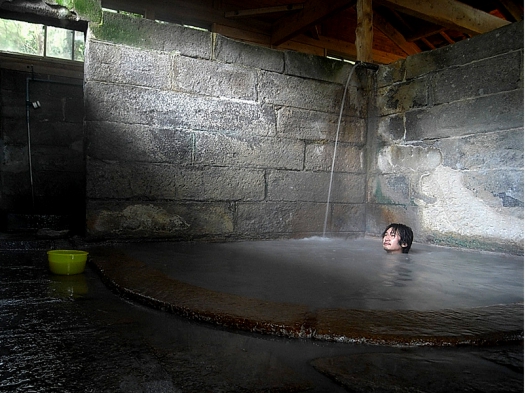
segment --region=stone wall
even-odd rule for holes
[[[377,108],[378,113],[376,138],[370,138],[370,148],[375,151],[371,160],[368,188],[367,232],[379,234],[387,222],[400,221],[409,224],[415,229],[415,236],[418,241],[511,252],[523,252],[523,23],[517,23],[445,48],[413,56],[381,69],[378,75]]]
[[[90,25],[86,56],[85,93],[87,149],[87,231],[91,238],[254,239],[322,235],[339,108],[351,65],[327,59],[247,45],[207,32],[106,13],[103,24]],[[414,228],[416,241],[489,250],[523,253],[523,25],[519,23],[439,50],[423,53],[381,68],[378,73],[358,68],[350,84],[340,133],[326,234],[340,236],[379,235],[389,222],[405,222]]]
[[[90,25],[85,62],[85,90],[87,150],[87,232],[93,238],[137,237],[144,238],[164,238],[249,239],[319,235],[323,233],[331,168],[340,107],[345,84],[351,69],[350,64],[291,52],[282,52],[244,44],[207,32],[109,13],[105,13],[103,25]],[[340,236],[357,236],[365,233],[367,99],[367,70],[359,70],[353,77],[348,91],[340,130],[327,231]]]

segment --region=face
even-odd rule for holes
[[[399,235],[396,231],[391,228],[388,228],[383,237],[383,249],[389,253],[402,253],[402,246],[406,248],[406,244],[401,244],[401,240]]]

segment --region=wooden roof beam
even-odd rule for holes
[[[406,36],[406,40],[409,42],[413,42],[436,34],[440,34],[441,32],[445,30],[442,26],[438,26],[433,24],[432,25],[426,26],[425,27]]]
[[[272,45],[277,46],[302,33],[321,21],[321,20],[331,16],[340,11],[354,6],[357,0],[333,0],[329,1],[323,0],[307,0],[304,4],[303,9],[279,19],[274,25],[271,40]]]
[[[425,38],[422,38],[421,41],[425,44],[432,50],[436,49],[436,47],[429,41]]]
[[[456,42],[450,38],[450,36],[443,31],[444,32],[440,32],[440,34],[449,44],[453,44]]]
[[[225,18],[244,17],[250,17],[257,16],[270,13],[284,12],[293,11],[299,10],[304,8],[303,4],[288,4],[288,5],[269,7],[262,8],[248,9],[229,11],[225,12]]]
[[[396,9],[407,14],[423,19],[436,24],[468,33],[473,34],[479,34],[488,32],[500,27],[510,24],[510,22],[474,8],[466,4],[453,0],[422,0],[418,1],[408,0],[373,0],[377,3],[387,7]]]
[[[292,44],[295,42],[303,42],[312,45],[319,45],[326,49],[328,55],[331,55],[337,57],[341,57],[349,60],[356,61],[357,59],[357,49],[354,43],[327,37],[321,36],[319,41],[302,35],[299,35],[285,44]],[[377,64],[388,64],[404,57],[395,54],[389,53],[376,49],[372,49],[373,62]]]
[[[380,14],[374,10],[373,17],[373,21],[374,27],[381,31],[385,35],[404,52],[408,55],[413,55],[421,52],[421,50],[416,44],[412,42],[408,42],[405,37]]]
[[[372,0],[357,0],[357,17],[356,36],[357,60],[360,61],[370,63],[373,61],[372,49],[373,39],[373,19]]]

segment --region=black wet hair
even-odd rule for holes
[[[411,228],[403,224],[396,223],[392,223],[385,229],[383,233],[383,238],[388,231],[388,230],[393,229],[400,237],[400,242],[402,249],[402,253],[408,253],[411,247],[413,240],[413,232]],[[406,244],[406,247],[403,247],[403,244]]]

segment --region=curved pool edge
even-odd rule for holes
[[[145,263],[127,256],[124,252],[113,249],[91,251],[89,262],[97,271],[106,285],[126,297],[154,308],[170,312],[194,320],[236,330],[294,338],[305,338],[350,343],[362,343],[384,345],[436,346],[481,345],[523,340],[523,303],[519,303],[462,309],[429,311],[391,310],[321,309],[313,310],[304,305],[266,301],[211,290],[186,283],[169,277]]]

